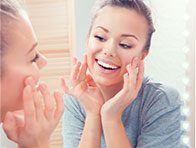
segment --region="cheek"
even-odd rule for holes
[[[141,56],[140,55],[140,53],[135,51],[132,51],[128,52],[123,52],[119,53],[121,56],[121,61],[123,62],[123,66],[124,64],[125,66],[131,63],[133,59],[133,58]]]
[[[99,43],[94,39],[90,39],[88,43],[87,50],[87,60],[89,68],[92,68],[95,58],[98,52],[99,53],[101,51],[102,47],[100,43]]]
[[[102,47],[101,43],[96,40],[97,39],[91,38],[90,39],[88,43],[88,51],[90,54],[94,54],[98,52],[102,49]]]
[[[129,53],[129,55],[127,52],[123,54],[121,54],[121,60],[124,66],[126,67],[126,65],[130,64],[133,59],[134,55]]]
[[[22,74],[21,71],[14,69],[9,70],[5,72],[5,75],[2,82],[2,90],[3,98],[2,96],[3,101],[2,101],[4,106],[5,106],[7,111],[11,111],[21,109],[22,107],[22,94],[24,86],[24,83],[25,75]]]
[[[38,74],[37,68],[32,68],[34,67],[33,64],[31,68],[31,66],[28,66],[28,68],[23,66],[18,66],[20,65],[15,66],[13,65],[8,69],[6,70],[4,79],[3,80],[2,91],[3,89],[4,97],[2,97],[8,101],[5,102],[5,106],[9,106],[6,108],[9,110],[14,110],[21,109],[22,107],[22,98],[23,90],[25,86],[25,79],[29,76],[33,76],[38,82],[39,76],[39,72]]]

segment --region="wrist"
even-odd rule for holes
[[[93,120],[97,121],[101,121],[101,115],[99,114],[93,114],[89,113],[87,114],[86,115],[86,120],[92,120],[95,121]]]
[[[106,112],[102,112],[101,115],[101,119],[103,123],[117,123],[121,122],[121,116],[123,116],[119,113],[112,113],[110,114]]]
[[[122,124],[121,116],[117,116],[114,118],[113,118],[106,116],[102,115],[104,116],[101,116],[101,121],[102,125],[109,126],[117,126],[121,124]]]

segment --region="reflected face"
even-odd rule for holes
[[[27,16],[26,15],[21,13],[21,15],[17,21],[12,21],[10,25],[6,26],[10,29],[7,35],[8,46],[3,57],[3,74],[1,78],[1,114],[3,118],[5,114],[8,111],[12,111],[20,109],[22,109],[22,93],[23,91],[25,78],[29,76],[33,76],[36,81],[36,83],[39,79],[39,70],[46,65],[46,61],[44,57],[36,50],[37,40],[35,34],[33,30],[30,22]]]
[[[114,85],[123,82],[123,76],[126,72],[126,66],[132,61],[134,57],[138,57],[142,60],[147,54],[147,50],[144,50],[144,48],[147,38],[148,25],[146,19],[134,10],[130,10],[125,8],[106,6],[98,12],[98,14],[95,20],[87,42],[87,49],[88,47],[87,56],[89,70],[93,77],[96,83],[107,86]]]

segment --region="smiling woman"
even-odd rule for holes
[[[158,82],[154,81],[148,77],[144,76],[144,64],[151,48],[151,38],[154,31],[154,26],[150,9],[143,0],[97,0],[93,8],[89,32],[87,32],[85,57],[82,63],[76,58],[72,59],[74,64],[68,85],[62,78],[62,86],[67,94],[65,100],[66,108],[64,116],[63,129],[64,143],[65,147],[73,148],[77,147],[84,148],[99,147],[117,148],[121,147],[126,148],[135,147],[139,148],[152,147],[160,147],[158,148],[173,147],[178,148],[182,147],[181,138],[183,132],[181,128],[181,122],[183,118],[181,111],[182,102],[179,93],[173,88]],[[145,69],[150,68],[145,65]]]

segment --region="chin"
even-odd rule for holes
[[[94,79],[95,83],[103,86],[108,86],[106,87],[111,86],[118,85],[118,84],[123,82],[123,80],[122,79],[114,78],[109,78],[98,76],[96,76],[92,79]]]

